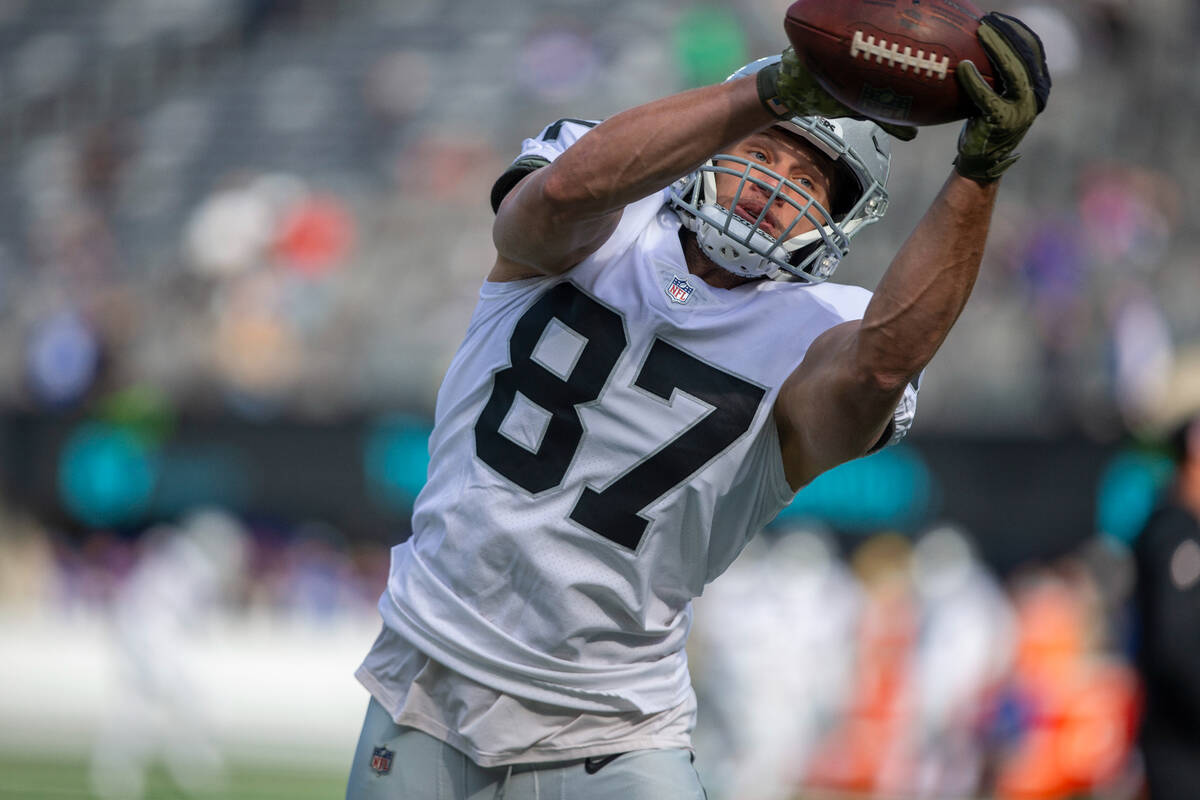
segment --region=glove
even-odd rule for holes
[[[818,116],[830,118],[846,117],[863,120],[869,118],[849,108],[827,93],[803,64],[793,48],[789,47],[783,53],[780,62],[766,66],[757,73],[757,86],[760,99],[764,106],[779,119],[786,119],[792,116]],[[910,141],[918,134],[915,127],[892,124],[871,119],[896,139]]]
[[[962,88],[979,110],[979,115],[968,118],[958,138],[958,155],[953,164],[959,174],[981,183],[993,182],[1019,159],[1015,149],[1037,116],[1045,107],[1051,86],[1042,42],[1034,32],[1016,18],[994,12],[983,16],[977,36],[992,60],[1004,90],[1000,94],[988,86],[973,63],[967,59],[959,63],[956,74]]]

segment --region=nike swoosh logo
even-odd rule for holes
[[[594,774],[611,762],[625,753],[617,753],[599,757],[589,757],[585,758],[585,771],[589,774]]]

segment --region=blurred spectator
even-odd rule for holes
[[[1141,628],[1140,667],[1144,680],[1146,696],[1141,732],[1141,742],[1151,800],[1193,799],[1200,786],[1200,416],[1191,418],[1172,436],[1171,450],[1179,469],[1171,491],[1148,521],[1135,543],[1138,584],[1137,597]]]
[[[844,714],[815,750],[806,779],[810,786],[824,790],[865,794],[872,797],[911,793],[914,782],[913,740],[916,682],[914,654],[919,634],[919,602],[911,571],[912,543],[897,534],[889,533],[871,538],[855,551],[851,564],[865,596],[855,635],[856,658],[850,671],[851,697]]]
[[[1102,606],[1090,572],[1074,568],[1070,559],[1058,570],[1042,565],[1021,576],[1013,591],[1017,614],[1017,660],[1003,696],[997,701],[1001,716],[1008,716],[1006,742],[999,747],[995,795],[1002,800],[1044,800],[1088,796],[1124,784],[1131,754],[1137,685],[1133,671],[1107,648],[1104,623],[1096,617]]]
[[[875,537],[862,546],[853,561],[867,596],[852,671],[853,693],[845,713],[817,751],[805,783],[810,787],[857,792],[873,797],[961,798],[986,791],[987,744],[978,734],[988,700],[1009,673],[1013,648],[1011,605],[993,576],[976,558],[963,532],[941,525],[922,536],[912,548],[895,534]]]

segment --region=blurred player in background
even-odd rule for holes
[[[805,484],[823,471],[901,438],[913,419],[918,377],[956,321],[977,276],[1000,176],[1045,101],[1049,86],[1040,40],[1020,22],[993,13],[979,30],[1005,84],[998,95],[970,68],[957,71],[980,112],[965,123],[953,172],[875,291],[825,283],[858,231],[883,215],[890,158],[888,135],[827,96],[790,52],[752,64],[724,83],[668,97],[596,123],[562,119],[526,142],[522,154],[494,188],[496,258],[465,337],[439,392],[428,482],[415,506],[412,538],[393,549],[390,580],[379,604],[385,627],[357,674],[372,695],[348,782],[350,798],[703,798],[690,753],[696,709],[684,648],[694,599]],[[889,127],[904,139],[916,131]]]
[[[831,719],[837,719],[851,699],[855,633],[863,602],[862,589],[838,554],[835,543],[821,531],[787,527],[776,535],[756,537],[722,576],[696,602],[695,626],[689,640],[691,672],[705,712],[707,740],[698,737],[694,745],[706,765],[706,789],[718,797],[785,800],[794,796],[810,756]]]
[[[179,526],[163,526],[149,532],[139,560],[115,598],[113,615],[122,686],[93,746],[90,775],[92,792],[106,800],[137,800],[144,797],[149,771],[160,762],[184,795],[210,794],[223,788],[226,768],[205,714],[205,698],[197,693],[198,677],[193,660],[195,642],[204,635],[206,625],[242,579],[248,558],[248,535],[233,517],[213,509],[190,514]]]
[[[1172,438],[1171,450],[1178,469],[1175,480],[1163,503],[1148,520],[1135,543],[1141,640],[1139,664],[1146,690],[1141,742],[1151,800],[1170,800],[1195,797],[1200,788],[1200,415],[1181,426]]]

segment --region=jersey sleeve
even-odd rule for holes
[[[524,140],[521,153],[493,184],[490,198],[493,211],[496,212],[504,198],[518,182],[528,174],[550,163],[589,130],[597,125],[598,121],[574,119],[559,120],[545,127],[537,137]]]
[[[892,436],[887,443],[888,445],[897,443],[906,436],[912,425],[915,418],[917,403],[917,398],[922,372],[915,377],[906,387],[903,395],[893,414],[893,429]]]
[[[893,413],[892,419],[877,443],[869,450],[872,453],[899,442],[904,439],[911,427],[915,418],[918,389],[923,372],[915,377],[906,387],[902,396]]]

